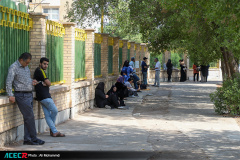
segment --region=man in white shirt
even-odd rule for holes
[[[158,62],[158,58],[155,58],[155,63],[156,61],[155,68],[155,82],[153,86],[159,87],[160,85],[160,73],[161,65],[159,61]]]

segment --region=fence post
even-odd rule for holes
[[[94,80],[94,31],[96,30],[92,29],[85,29],[86,35],[87,33],[87,38],[85,42],[85,64],[86,76],[88,80]]]
[[[29,46],[30,50],[29,50],[32,55],[31,65],[30,69],[31,73],[32,76],[37,67],[39,66],[40,60],[41,57],[45,57],[46,55],[46,19],[47,14],[39,13],[30,13],[30,18],[32,18],[33,22],[33,27],[30,31],[29,40]]]
[[[104,78],[108,77],[108,40],[109,34],[104,33],[100,35],[102,35],[101,51],[101,71],[102,75]]]
[[[69,23],[63,23],[63,27],[65,28],[65,31],[63,47],[64,48],[63,55],[63,79],[65,80],[65,84],[69,86],[70,86],[70,95],[69,104],[70,108],[73,108],[75,104],[74,104],[76,96],[75,98],[75,94],[74,86],[75,78],[75,28],[76,24],[71,22],[67,22]],[[72,115],[71,113],[70,118],[73,118],[73,114]]]
[[[134,57],[136,61],[135,53],[135,50],[134,45],[135,47],[135,42],[129,42],[130,44],[130,60],[128,61],[131,61],[131,58]]]
[[[140,43],[135,43],[136,48],[135,49],[136,52],[135,61],[139,61],[140,64],[140,57],[139,59],[140,55]],[[138,67],[137,65],[138,69],[136,69],[137,75],[140,76],[139,74],[140,68],[139,70],[139,65]],[[135,65],[135,67],[136,67],[136,66]]]
[[[92,29],[85,29],[86,35],[87,33],[87,38],[85,42],[85,69],[87,80],[89,80],[91,83],[90,90],[89,99],[92,100],[95,98],[95,94],[94,81],[95,77],[94,79],[94,31],[96,30]],[[89,107],[93,109],[93,105],[92,105]]]
[[[63,76],[66,84],[72,86],[74,82],[75,76],[75,25],[77,24],[70,22],[66,23],[63,23],[64,29],[65,27],[64,45],[63,62]]]
[[[128,40],[122,40],[123,44],[122,51],[122,61],[123,65],[126,59],[127,61],[127,52],[128,48],[127,44]]]
[[[114,75],[118,76],[119,74],[119,65],[118,61],[119,57],[119,37],[114,37],[113,52],[113,71]]]

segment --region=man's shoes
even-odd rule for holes
[[[30,141],[25,141],[24,140],[23,145],[39,145],[39,143],[35,142],[28,140]]]
[[[155,85],[157,86],[154,87],[161,87],[159,86]]]
[[[32,142],[34,142],[40,144],[38,145],[42,145],[46,142],[40,139],[38,139]]]
[[[137,96],[132,95],[130,96],[128,97],[130,98],[135,98]]]
[[[153,86],[157,86],[155,85],[150,85]]]

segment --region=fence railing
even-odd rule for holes
[[[102,38],[101,34],[99,34],[95,33],[94,46],[94,74],[95,78],[97,78],[102,77],[101,70],[101,48]]]
[[[18,7],[14,2],[10,1],[0,1],[0,93],[4,93],[5,91],[6,78],[8,73],[8,69],[10,65],[18,59],[21,54],[25,52],[29,52],[29,31],[32,27],[32,19],[28,17],[30,16],[27,12],[27,8],[24,4],[19,3]]]
[[[75,29],[75,81],[83,80],[87,79],[85,71],[85,41],[87,37],[85,30],[81,29]]]
[[[108,42],[108,73],[109,75],[113,75],[113,45],[114,41],[112,37],[109,37]]]
[[[49,60],[50,61],[49,66],[47,70],[47,73],[48,77],[52,83],[52,85],[64,83],[63,76],[63,45],[65,30],[62,24],[54,21],[47,20],[46,23],[47,38],[46,42],[46,56]]]

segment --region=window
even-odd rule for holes
[[[59,20],[59,9],[57,8],[45,8],[44,10],[43,8],[43,13],[47,13],[48,15],[47,19],[52,20]]]

